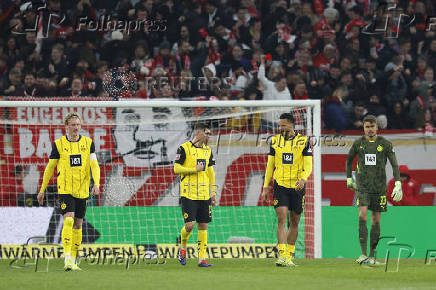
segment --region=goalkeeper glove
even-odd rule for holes
[[[393,201],[397,202],[401,201],[403,196],[401,184],[401,181],[396,181],[395,184],[395,186],[392,192],[391,196],[393,200]]]
[[[347,187],[354,190],[357,190],[357,186],[356,183],[354,183],[352,178],[347,178]]]

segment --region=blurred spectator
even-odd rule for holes
[[[339,133],[345,129],[347,125],[347,119],[346,114],[343,107],[344,107],[343,101],[344,93],[342,89],[336,89],[332,94],[324,99],[324,120],[326,129],[334,130],[335,132]]]
[[[15,96],[19,95],[20,94],[18,93],[23,91],[22,78],[22,74],[18,68],[15,68],[11,69],[8,75],[8,80],[5,82],[4,87],[3,94],[8,95]]]
[[[398,102],[395,102],[391,112],[389,116],[388,117],[388,128],[391,129],[406,129],[410,128],[410,125],[411,121],[406,111],[405,113],[403,109],[403,105],[401,102],[397,101]]]
[[[148,47],[146,42],[138,42],[135,47],[134,52],[134,58],[131,64],[131,68],[138,76],[141,79],[147,76],[150,76],[155,66],[155,62],[149,52]]]
[[[428,92],[428,89],[433,87],[433,84],[436,84],[436,82],[434,78],[434,68],[433,68],[429,66],[424,71],[423,80],[419,83],[418,90],[419,95],[423,98],[423,100],[425,103],[426,107],[429,107],[429,102],[433,101],[429,98]]]
[[[298,82],[295,87],[294,93],[293,95],[295,100],[304,100],[309,99],[308,91],[307,91],[305,82],[301,80],[301,81]]]
[[[72,79],[70,87],[67,89],[63,95],[65,96],[74,97],[78,97],[85,96],[85,95],[83,91],[83,82],[81,78],[77,77],[76,77]]]
[[[24,79],[24,86],[22,90],[17,92],[16,96],[36,97],[43,97],[47,94],[43,87],[37,84],[36,82],[36,78],[34,74],[29,72],[25,74]]]
[[[314,32],[316,32],[319,37],[324,37],[325,35],[338,33],[340,29],[340,25],[337,21],[339,17],[339,12],[334,8],[326,8],[324,11],[323,15],[324,17],[314,25]]]
[[[313,60],[314,66],[315,67],[319,68],[326,72],[328,72],[331,65],[336,62],[336,50],[334,46],[330,44],[326,44],[324,47],[323,52],[316,55]]]
[[[333,64],[330,68],[326,77],[326,80],[325,85],[323,90],[328,92],[327,94],[331,93],[338,87],[340,82],[341,70],[338,65]]]
[[[363,117],[368,113],[364,106],[364,105],[361,101],[354,106],[354,113],[350,119],[349,123],[348,124],[347,129],[352,130],[363,130]]]
[[[352,114],[353,110],[353,102],[359,101],[353,99],[354,88],[353,87],[353,80],[351,72],[343,72],[340,78],[339,88],[341,92],[341,100],[342,106],[346,115],[348,116]]]
[[[177,73],[176,72],[176,61],[174,56],[170,54],[170,50],[171,46],[169,42],[167,41],[163,41],[160,46],[158,55],[156,57],[156,66],[159,65],[167,72],[173,74]]]
[[[275,82],[268,80],[265,76],[265,55],[261,55],[261,64],[259,68],[258,74],[258,78],[262,85],[265,89],[263,99],[268,100],[289,100],[292,98],[290,93],[286,85],[286,78],[283,76],[277,77]]]
[[[388,182],[387,189],[388,195],[387,193],[387,198],[390,203],[395,206],[418,206],[417,199],[421,186],[416,180],[411,177],[410,171],[407,165],[400,165],[399,168],[402,187],[403,197],[400,202],[396,202],[392,200],[391,193],[394,187],[395,183],[395,179],[393,178]]]
[[[176,64],[178,71],[182,70],[183,69],[190,70],[191,68],[191,64],[193,47],[191,45],[188,40],[181,40],[176,53]]]
[[[381,104],[380,97],[376,94],[374,94],[370,96],[368,105],[367,106],[367,113],[375,116],[386,115],[386,108]]]
[[[64,49],[63,45],[59,44],[55,44],[52,49],[50,59],[45,62],[44,66],[43,71],[47,77],[51,79],[57,83],[63,78],[68,76],[69,74],[68,68],[67,64],[65,60]]]
[[[401,56],[395,56],[392,61],[387,64],[384,70],[387,74],[387,78],[385,100],[387,105],[391,107],[393,103],[397,101],[401,101],[401,102],[405,99],[407,91],[407,84],[404,76],[403,57]]]
[[[428,48],[424,54],[428,62],[429,67],[435,68],[436,66],[436,40],[434,35],[433,38],[430,43]],[[433,36],[434,34],[434,28],[433,29]],[[432,26],[434,27],[434,25]]]
[[[241,0],[181,1],[132,0],[115,1],[87,0],[73,1],[47,0],[45,5],[36,1],[30,2],[20,10],[20,5],[27,1],[2,1],[0,23],[0,93],[7,95],[46,95],[73,94],[72,79],[79,78],[82,84],[79,95],[106,96],[102,84],[103,74],[114,66],[130,66],[138,81],[138,91],[131,94],[143,98],[161,96],[161,89],[155,90],[148,86],[145,78],[157,75],[168,77],[178,84],[173,90],[180,97],[193,98],[206,95],[234,99],[254,98],[255,94],[248,88],[264,89],[261,99],[290,99],[292,91],[299,99],[304,83],[309,99],[323,99],[324,110],[329,103],[329,113],[338,103],[346,117],[350,118],[355,104],[368,99],[375,94],[381,99],[377,107],[384,106],[388,112],[399,101],[418,128],[423,128],[425,111],[428,107],[434,115],[428,87],[434,80],[434,69],[436,65],[436,35],[434,27],[427,32],[428,21],[435,12],[431,1],[398,1],[396,11],[388,10],[388,3],[384,1],[263,1]],[[180,76],[188,71],[196,78],[203,76],[202,67],[213,63],[220,88],[226,86],[234,89],[217,92],[216,86],[205,92],[196,90],[197,83],[190,92],[178,87]],[[385,26],[387,17],[395,20],[401,13],[414,16],[414,22],[401,21],[399,38],[390,26],[384,34],[377,33]],[[263,69],[264,81],[258,79],[261,54],[271,54],[272,58]],[[117,22],[142,21],[136,30],[125,31]],[[89,29],[92,21],[101,25],[100,17],[107,15],[112,19],[103,21],[111,28]],[[25,30],[34,27],[41,13],[43,22],[40,34]],[[265,79],[273,80],[274,90],[268,92],[268,86],[263,87]],[[77,30],[80,17],[86,17],[89,22]],[[342,113],[337,121],[330,119],[324,124],[342,124]],[[341,100],[332,96],[339,88]],[[284,75],[288,88],[281,90]],[[49,18],[53,12],[63,17],[52,17],[48,26]],[[37,77],[32,87],[32,76]],[[230,84],[223,77],[230,77]]]
[[[180,74],[179,89],[178,94],[178,98],[182,99],[186,99],[188,100],[194,97],[196,90],[196,85],[191,81],[193,80],[192,73],[190,70],[183,69]]]

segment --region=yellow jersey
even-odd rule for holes
[[[182,144],[178,149],[175,162],[186,167],[195,168],[197,164],[201,163],[205,164],[204,170],[198,172],[187,174],[180,174],[180,196],[194,200],[206,200],[210,199],[210,192],[211,186],[208,173],[206,169],[211,166],[215,165],[215,161],[210,147],[206,145],[199,147],[195,146],[191,141],[189,141]]]
[[[309,142],[307,136],[303,136],[299,134],[295,135],[291,140],[287,140],[280,134],[279,134],[272,137],[269,155],[274,156],[274,164],[275,166],[273,176],[278,185],[288,188],[295,188],[296,183],[303,177],[304,165],[304,156],[312,156],[312,150]]]
[[[57,168],[57,188],[59,194],[70,194],[74,197],[79,198],[86,198],[89,196],[90,188],[90,178],[91,174],[90,159],[92,153],[95,153],[95,147],[91,138],[84,136],[79,136],[78,141],[69,141],[66,136],[63,136],[54,142],[49,159],[58,159]]]

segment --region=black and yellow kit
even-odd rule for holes
[[[213,190],[211,184],[213,185],[215,181],[211,182],[208,172],[208,168],[216,164],[210,147],[205,145],[201,147],[197,147],[190,141],[189,141],[182,144],[178,149],[175,162],[185,167],[195,169],[196,165],[200,163],[204,163],[204,170],[199,172],[185,173],[180,173],[180,193],[181,197],[185,197],[194,200],[206,200],[210,199],[210,191]]]
[[[57,169],[57,189],[60,196],[60,207],[64,215],[67,212],[76,212],[76,217],[84,217],[86,205],[86,200],[89,196],[90,186],[91,170],[93,175],[94,185],[100,186],[100,169],[96,157],[94,144],[91,138],[81,135],[77,141],[69,141],[65,135],[54,141],[51,153],[49,158],[49,162],[44,172],[43,181],[40,191],[43,194],[53,174],[55,166]]]
[[[311,173],[312,169],[312,149],[307,137],[299,134],[287,140],[280,134],[272,137],[267,167],[267,171],[265,177],[264,187],[268,187],[272,176],[274,180],[274,206],[286,206],[296,212],[301,213],[304,201],[304,189],[298,192],[295,189],[297,182],[302,179],[307,180]]]
[[[182,211],[185,222],[195,221],[203,223],[207,223],[211,221],[212,217],[212,212],[210,194],[215,195],[215,174],[212,166],[216,164],[210,147],[204,145],[200,147],[195,146],[191,141],[182,144],[178,149],[174,169],[175,173],[180,174],[180,191]],[[197,172],[196,169],[197,164],[203,164],[203,170]]]
[[[58,159],[57,170],[57,188],[59,194],[70,194],[74,197],[79,198],[86,198],[89,196],[90,178],[91,174],[90,159],[91,154],[95,152],[95,147],[93,141],[88,137],[84,136],[80,136],[78,141],[73,142],[68,140],[65,135],[55,141],[51,152],[50,159]]]

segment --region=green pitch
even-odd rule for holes
[[[322,289],[383,288],[436,289],[436,264],[424,265],[424,259],[407,259],[400,262],[399,272],[391,273],[384,272],[384,266],[378,267],[359,266],[350,259],[331,259],[313,260],[297,259],[296,263],[301,265],[295,268],[280,268],[275,266],[273,259],[246,260],[225,259],[213,260],[214,268],[198,268],[195,260],[189,260],[186,266],[179,265],[177,260],[167,260],[165,265],[133,265],[126,271],[124,266],[114,265],[90,265],[84,262],[81,266],[84,271],[78,272],[63,272],[63,260],[51,260],[49,267],[49,272],[34,273],[34,267],[30,266],[21,269],[11,268],[8,260],[0,260],[0,289],[118,289],[227,289]]]

